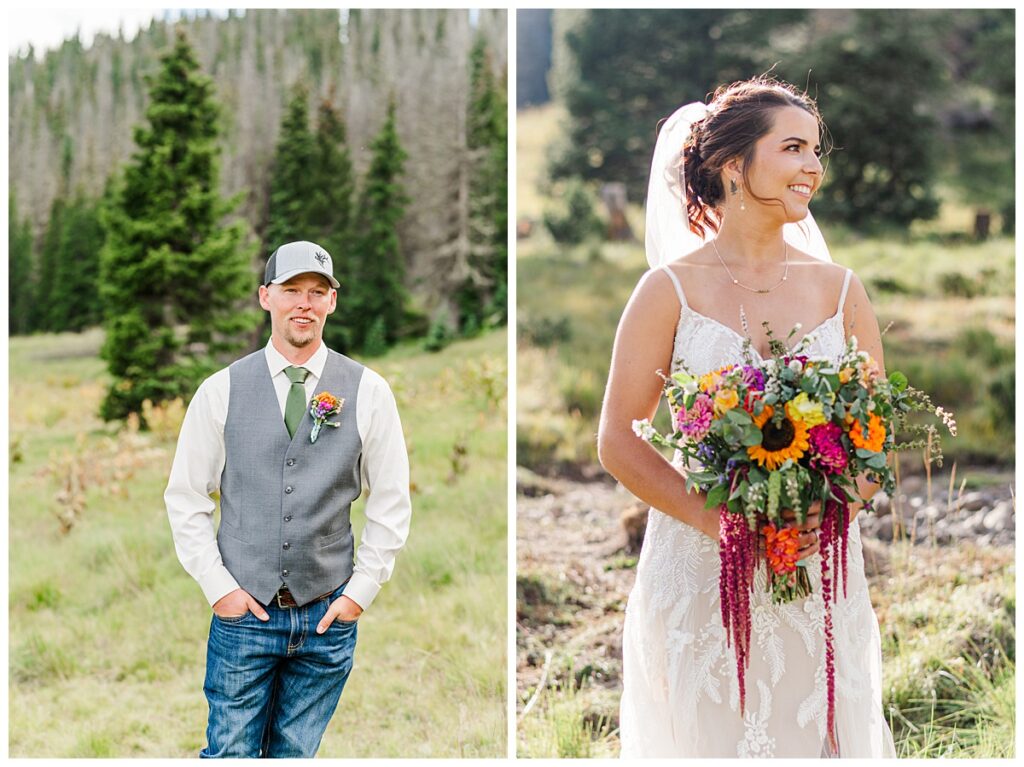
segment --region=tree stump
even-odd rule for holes
[[[608,219],[607,240],[612,241],[631,241],[635,239],[626,217],[627,197],[626,185],[621,182],[605,183],[601,188],[600,195],[608,213]]]
[[[974,236],[977,241],[985,241],[990,235],[992,216],[990,212],[986,211],[976,211],[974,227]]]
[[[626,535],[626,553],[636,555],[640,554],[645,533],[648,514],[648,506],[640,502],[636,502],[622,512],[621,523]]]

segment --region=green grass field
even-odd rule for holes
[[[202,689],[210,611],[201,592],[176,559],[162,498],[181,414],[169,407],[149,433],[102,423],[95,415],[107,378],[98,355],[100,332],[15,338],[10,340],[9,695],[11,757],[192,757],[204,746],[207,709]],[[453,345],[437,355],[404,346],[367,363],[386,377],[396,393],[410,452],[414,512],[409,542],[397,560],[394,576],[361,620],[355,668],[319,752],[324,757],[497,757],[506,754],[507,560],[506,332],[499,331]],[[352,514],[357,533],[362,524],[361,501]]]

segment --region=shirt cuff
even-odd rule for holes
[[[364,574],[358,572],[354,572],[344,589],[343,594],[357,603],[363,610],[367,609],[380,591],[381,586]]]
[[[210,572],[199,579],[199,584],[211,607],[224,596],[240,587],[236,580],[223,565],[219,565]]]

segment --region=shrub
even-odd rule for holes
[[[572,337],[571,323],[567,316],[553,317],[542,317],[535,320],[525,320],[519,323],[518,328],[519,337],[524,342],[542,348],[548,348],[557,344],[569,342]]]
[[[444,320],[439,318],[433,322],[424,343],[423,347],[426,351],[433,352],[439,352],[450,344],[452,339],[452,333],[448,325]]]
[[[878,276],[870,280],[875,290],[879,292],[902,295],[908,295],[912,293],[911,289],[903,282],[897,278],[885,276]]]
[[[545,226],[556,241],[563,244],[580,244],[589,237],[601,235],[603,228],[601,221],[595,212],[595,207],[593,199],[581,181],[572,179],[566,186],[564,213],[546,211],[543,217]]]
[[[387,352],[388,346],[385,321],[384,316],[378,316],[371,325],[367,334],[364,346],[364,351],[366,355],[373,357],[381,356]]]
[[[973,298],[983,293],[984,287],[979,282],[968,277],[959,272],[950,272],[939,275],[939,285],[944,295],[955,297]]]

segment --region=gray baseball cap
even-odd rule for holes
[[[326,277],[336,290],[341,284],[333,277],[333,264],[331,256],[323,247],[308,241],[297,241],[284,244],[276,249],[267,262],[263,285],[280,284],[302,273],[318,273]]]

